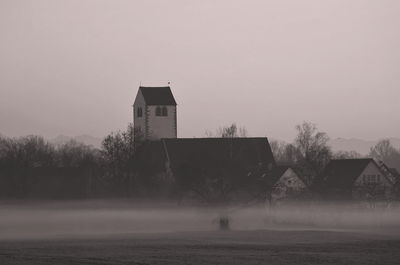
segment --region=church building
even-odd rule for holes
[[[135,128],[141,131],[145,141],[139,147],[135,156],[136,161],[142,171],[138,174],[153,176],[157,178],[172,181],[177,189],[186,194],[198,195],[203,198],[213,196],[227,196],[224,192],[218,194],[222,187],[231,187],[232,193],[241,198],[248,197],[264,196],[266,190],[270,189],[279,179],[282,185],[289,185],[285,191],[292,188],[298,183],[304,183],[295,174],[281,178],[282,174],[277,177],[272,172],[276,165],[268,139],[264,137],[188,138],[177,138],[177,104],[169,86],[163,87],[146,87],[140,86],[133,106],[134,124]],[[208,194],[199,195],[200,190]]]

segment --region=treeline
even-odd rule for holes
[[[18,138],[0,137],[0,198],[14,198],[18,199],[41,198],[85,198],[108,197],[161,197],[170,196],[179,193],[179,189],[188,186],[184,179],[174,183],[163,175],[158,174],[163,170],[162,158],[158,157],[162,152],[161,146],[156,145],[160,143],[147,143],[146,148],[141,148],[145,141],[133,141],[142,137],[130,124],[125,131],[114,132],[105,137],[99,149],[73,141],[57,145],[48,142],[41,136],[29,136]],[[355,152],[333,152],[328,144],[329,137],[326,133],[320,132],[314,124],[307,122],[296,126],[297,133],[296,137],[292,143],[269,141],[276,161],[281,164],[289,164],[297,169],[306,180],[308,185],[312,184],[314,177],[321,173],[331,158],[359,158],[363,156]],[[389,140],[382,140],[376,146],[372,147],[369,156],[383,161],[391,167],[400,168],[400,150],[392,146]],[[228,137],[246,137],[247,133],[245,128],[232,125],[218,129],[215,135],[210,134],[207,136]],[[140,159],[140,150],[146,150],[145,159]],[[228,166],[235,171],[240,172],[240,168],[236,168],[240,163],[235,166]],[[225,189],[221,189],[221,194],[225,193]],[[220,183],[213,180],[209,183]]]
[[[135,132],[131,124],[126,131],[120,131],[112,133],[105,138],[100,149],[95,148],[72,140],[66,143],[57,145],[50,143],[40,136],[29,136],[17,138],[0,137],[0,198],[13,198],[17,199],[40,198],[79,198],[102,197],[124,197],[147,193],[146,189],[153,184],[140,178],[135,170],[134,156],[136,147],[134,143]],[[140,183],[148,183],[144,185],[139,188]]]
[[[100,151],[73,141],[57,146],[49,143],[39,136],[27,136],[19,138],[0,138],[0,196],[10,198],[49,197],[70,197],[83,196],[87,191],[86,189],[91,176],[99,164],[100,156]]]

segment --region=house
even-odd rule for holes
[[[318,192],[324,197],[332,199],[340,199],[344,200],[355,199],[372,199],[376,200],[385,199],[389,199],[393,196],[394,184],[390,178],[383,172],[380,165],[373,159],[369,158],[363,159],[339,159],[331,160],[325,169],[322,175],[317,178],[316,185]]]
[[[145,140],[157,140],[163,138],[177,138],[177,104],[169,86],[163,87],[146,87],[140,86],[135,99],[133,106],[134,127],[139,131],[140,131]]]
[[[301,176],[297,173],[295,169],[289,166],[282,165],[278,165],[271,171],[269,179],[269,185],[271,188],[271,194],[270,198],[272,203],[280,201],[293,199],[298,198],[304,196],[308,192],[308,188]]]
[[[394,168],[390,168],[382,161],[380,160],[376,162],[380,168],[382,172],[392,183],[396,183],[398,180],[398,173],[396,169]]]
[[[393,178],[394,187],[394,191],[395,195],[394,195],[396,199],[400,199],[400,174],[396,168],[389,168],[389,170]]]
[[[389,168],[390,171],[394,178],[395,182],[396,182],[400,181],[400,175],[399,171],[395,168]]]

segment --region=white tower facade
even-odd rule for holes
[[[177,105],[171,90],[169,86],[165,87],[144,87],[140,86],[133,106],[134,126],[135,128],[140,131],[145,140],[157,140],[163,138],[177,138]]]

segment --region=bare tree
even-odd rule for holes
[[[293,144],[289,144],[283,141],[273,140],[271,141],[270,142],[270,146],[275,159],[278,163],[291,164],[293,165],[296,164],[299,156],[299,153],[297,149]]]
[[[351,159],[362,158],[363,156],[359,153],[355,151],[338,151],[333,154],[333,158],[336,159]]]
[[[232,123],[231,125],[221,127],[216,131],[215,136],[217,137],[228,138],[243,137],[247,137],[247,132],[246,128],[242,126],[240,127],[237,126],[236,123]],[[212,132],[207,130],[206,133],[205,133],[207,137],[213,137],[214,135]]]
[[[56,157],[58,166],[63,167],[83,167],[87,166],[92,165],[97,162],[99,155],[99,150],[95,149],[92,147],[78,142],[74,140],[71,140],[67,142],[58,146],[56,150]]]
[[[205,136],[209,138],[215,137],[214,136],[214,135],[212,131],[208,130],[205,131]]]
[[[332,153],[330,148],[328,145],[329,138],[327,134],[318,130],[315,124],[308,122],[304,122],[301,124],[296,126],[297,132],[297,136],[294,144],[298,152],[299,156],[298,161],[305,174],[308,175],[309,181],[312,181],[313,177],[321,172],[332,157]]]
[[[130,193],[131,180],[134,178],[134,157],[136,148],[141,144],[140,131],[136,130],[131,123],[126,131],[122,131],[113,132],[103,139],[101,152],[108,177],[112,182],[114,184],[115,188],[124,190],[127,194]]]
[[[370,155],[377,159],[378,159],[383,161],[388,159],[396,153],[397,151],[391,144],[389,139],[384,139],[382,140],[381,140],[374,146],[370,149]]]
[[[375,145],[370,150],[369,156],[374,158],[380,161],[382,161],[389,166],[397,169],[400,170],[400,148],[399,150],[397,149],[391,144],[389,139],[385,139],[380,141]]]

